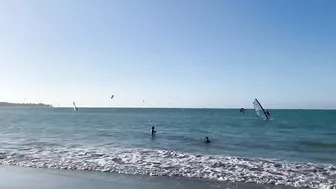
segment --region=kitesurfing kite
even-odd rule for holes
[[[114,95],[112,95],[111,98],[112,100],[114,97]]]

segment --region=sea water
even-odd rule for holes
[[[0,164],[31,167],[111,172],[133,174],[199,178],[217,181],[248,182],[263,184],[277,184],[298,187],[308,187],[315,188],[335,185],[336,179],[336,111],[330,110],[270,110],[272,120],[264,120],[257,118],[254,110],[246,110],[242,113],[234,109],[168,109],[82,108],[75,112],[70,108],[0,108]],[[152,136],[149,131],[153,125],[157,131],[157,135]],[[211,145],[203,142],[206,135],[211,139]]]

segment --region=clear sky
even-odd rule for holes
[[[336,0],[326,0],[185,0],[44,0],[0,0],[0,101],[24,102],[41,102],[70,107],[75,100],[78,106],[175,107],[207,107],[212,108],[251,107],[255,97],[267,108],[336,108]],[[116,97],[110,100],[112,93]]]

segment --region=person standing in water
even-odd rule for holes
[[[154,135],[156,133],[154,125],[151,130],[151,134]]]
[[[211,142],[208,137],[205,137],[205,139],[204,143],[211,143]]]

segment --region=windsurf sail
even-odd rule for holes
[[[74,108],[73,106],[75,112],[76,110],[77,112],[78,108],[76,106],[75,102],[73,102],[73,103]]]
[[[264,109],[260,103],[256,98],[253,103],[254,108],[258,117],[266,119],[269,119],[269,117]]]

